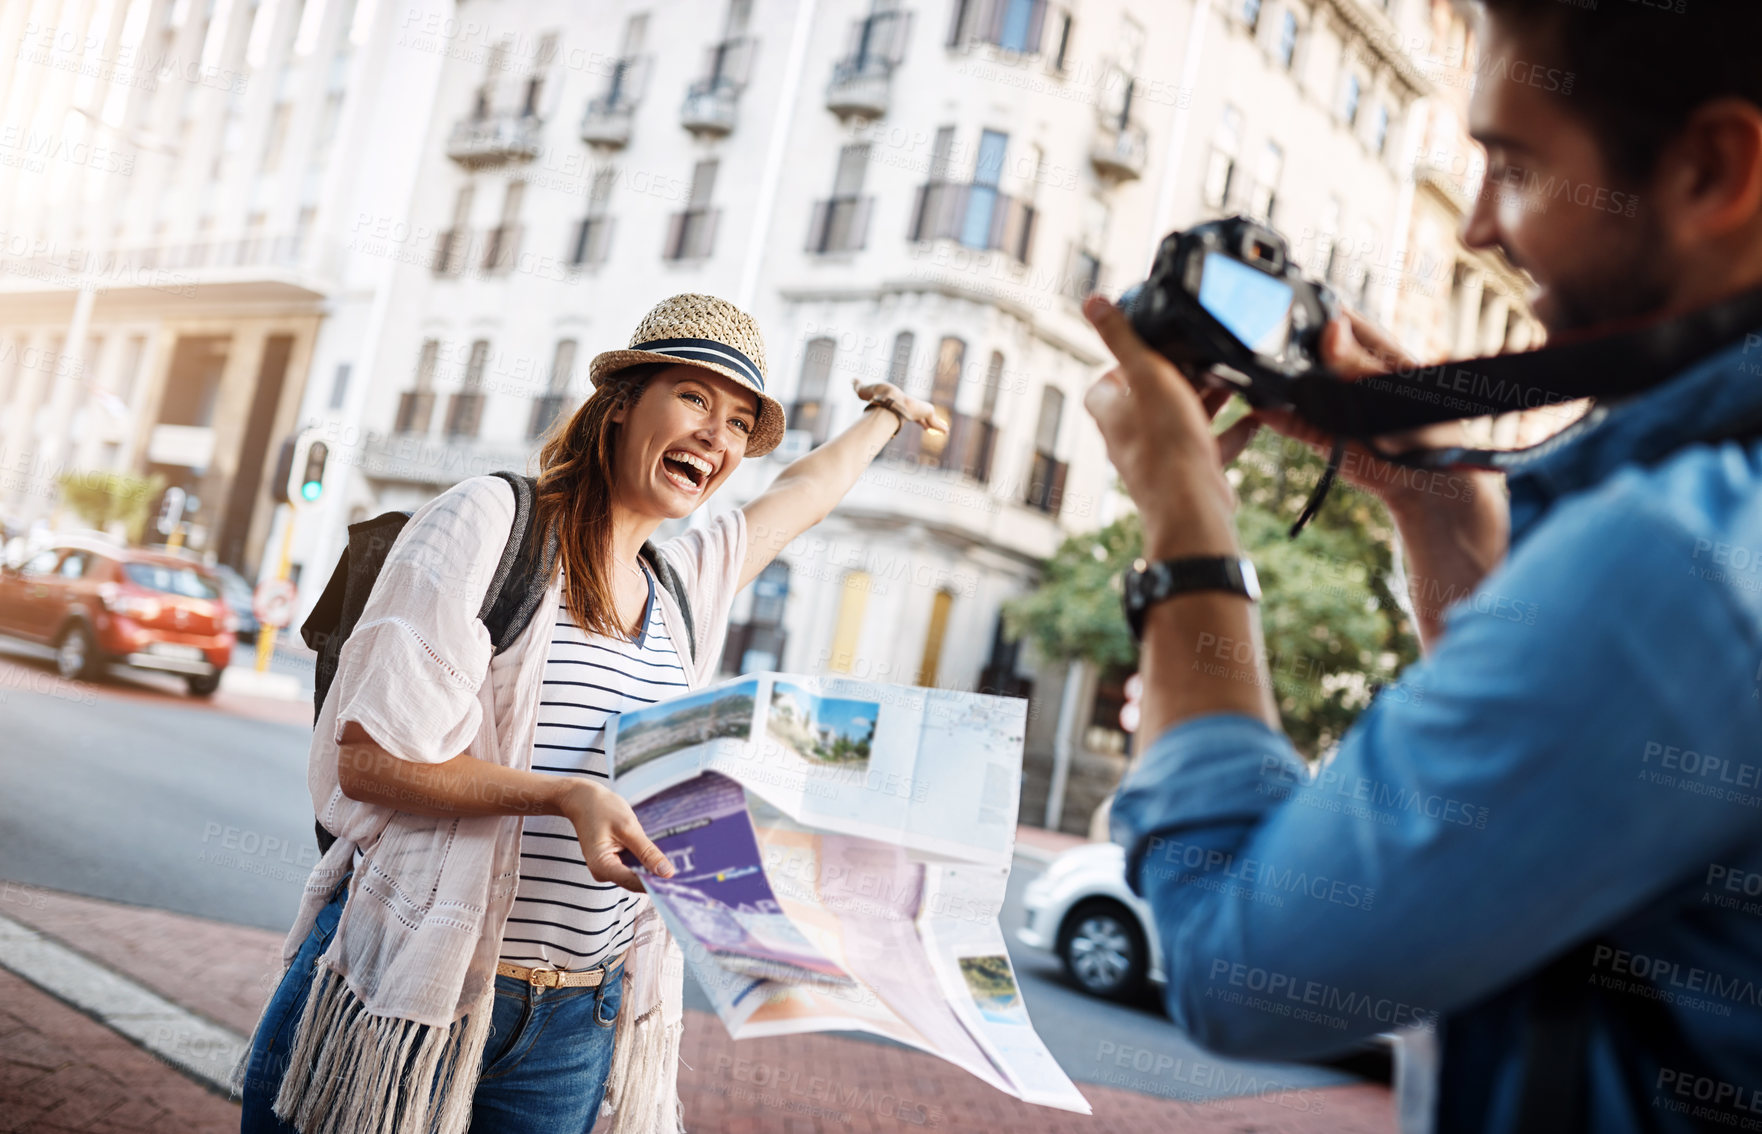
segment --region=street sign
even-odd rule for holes
[[[253,593],[253,611],[263,626],[279,629],[287,628],[291,620],[297,596],[297,589],[291,581],[284,579],[275,579],[261,582]]]

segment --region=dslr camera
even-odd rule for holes
[[[1144,342],[1176,364],[1196,386],[1223,384],[1233,388],[1257,409],[1290,406],[1292,385],[1309,377],[1331,377],[1321,362],[1320,340],[1326,324],[1340,312],[1336,298],[1325,285],[1305,278],[1291,260],[1287,242],[1278,232],[1240,215],[1169,234],[1159,246],[1149,278],[1122,294],[1120,306]]]

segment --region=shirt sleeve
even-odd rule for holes
[[[492,653],[489,633],[478,616],[513,522],[513,490],[497,477],[476,477],[456,485],[417,510],[399,534],[382,567],[358,622],[342,648],[332,687],[341,698],[336,715],[335,739],[340,743],[346,722],[357,721],[379,745],[400,758],[423,763],[441,763],[465,752],[483,722],[478,690],[486,678]]]
[[[1730,591],[1690,575],[1695,537],[1639,491],[1566,505],[1469,598],[1452,609],[1439,649],[1379,696],[1343,740],[1334,759],[1310,775],[1283,735],[1250,718],[1223,714],[1187,722],[1160,735],[1122,786],[1112,808],[1114,838],[1127,847],[1127,879],[1152,907],[1168,977],[1171,1016],[1201,1043],[1223,1053],[1282,1059],[1324,1055],[1387,1028],[1425,1023],[1478,1001],[1700,876],[1754,833],[1762,792],[1756,749],[1758,647],[1754,616],[1738,609]]]
[[[711,518],[706,524],[688,530],[658,546],[658,551],[681,577],[692,608],[694,628],[693,663],[700,680],[716,666],[727,630],[728,620],[746,555],[747,533],[745,511],[733,507]]]

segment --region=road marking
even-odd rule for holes
[[[246,1038],[196,1015],[134,981],[108,969],[73,950],[9,918],[0,915],[0,966],[92,1016],[220,1093],[231,1095],[229,1081],[232,1069],[247,1049]]]

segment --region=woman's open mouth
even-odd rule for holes
[[[695,454],[682,450],[672,450],[663,454],[662,469],[665,476],[682,491],[692,494],[700,493],[715,469],[710,462]]]

